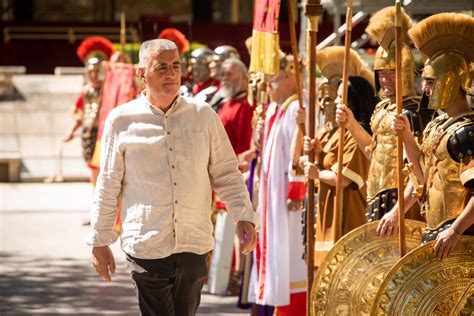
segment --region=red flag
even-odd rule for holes
[[[278,23],[278,19],[280,7],[280,0],[256,0],[254,9],[253,28],[252,36],[251,57],[250,72],[262,72],[269,75],[276,74],[279,68],[279,44]]]
[[[102,90],[99,120],[97,140],[91,164],[94,166],[99,167],[100,161],[101,139],[104,127],[105,120],[112,109],[119,105],[127,102],[133,99],[136,95],[136,90],[134,84],[134,65],[125,63],[112,63],[110,62],[106,65],[104,82]]]

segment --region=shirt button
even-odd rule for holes
[[[175,200],[175,204],[179,203],[177,202],[179,201]]]
[[[172,151],[172,148],[169,148],[169,151]]]
[[[174,182],[174,186],[177,186],[177,184],[178,183]]]
[[[169,118],[167,117],[169,116],[165,116],[165,119]]]
[[[174,165],[171,166],[173,170],[175,167]]]
[[[167,132],[168,135],[170,135],[170,132]]]

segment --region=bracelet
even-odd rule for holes
[[[451,226],[450,228],[457,234],[459,235],[463,235],[462,234],[458,232],[455,228]]]

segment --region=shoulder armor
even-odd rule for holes
[[[421,97],[419,96],[407,96],[409,97],[404,97],[402,102],[404,110],[406,108],[413,108],[411,107],[419,108],[419,105],[421,101]]]
[[[383,99],[376,104],[374,111],[374,113],[376,113],[382,109],[386,108],[391,104],[390,99],[386,98],[388,99]]]
[[[421,136],[424,130],[428,123],[432,120],[435,115],[435,110],[430,109],[426,108],[422,108],[417,106],[409,106],[411,107],[404,108],[402,114],[406,115],[407,117],[414,135],[417,136]]]
[[[459,162],[467,160],[468,161],[474,157],[474,122],[472,119],[474,116],[469,119],[464,118],[461,122],[458,121],[455,128],[449,133],[449,138],[447,143],[448,151],[451,157],[454,161]]]

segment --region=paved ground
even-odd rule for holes
[[[80,224],[87,216],[92,194],[88,183],[43,184],[39,183],[11,184],[2,183],[0,187],[0,315],[131,315],[138,314],[134,290],[130,282],[122,254],[117,245],[112,248],[116,258],[118,268],[111,284],[100,280],[91,266],[89,259],[90,250],[85,242],[88,229]],[[203,293],[201,306],[197,315],[240,315],[249,313],[235,308],[236,297],[222,297]]]

